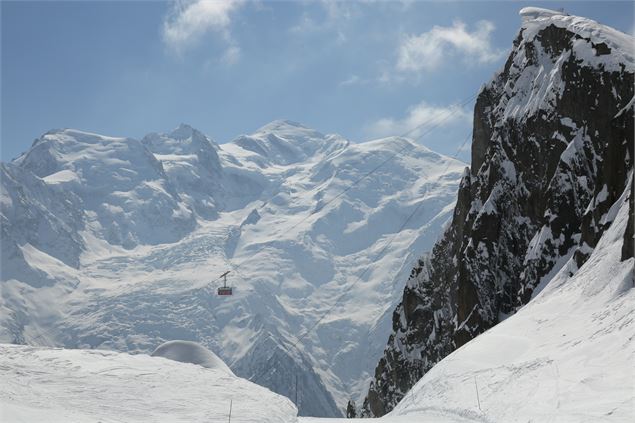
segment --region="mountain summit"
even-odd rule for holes
[[[317,158],[340,151],[348,146],[348,141],[337,135],[325,135],[296,122],[284,120],[276,120],[262,127],[250,135],[243,135],[233,140],[230,144],[257,155],[254,159],[262,166],[273,164],[278,165],[287,165]]]

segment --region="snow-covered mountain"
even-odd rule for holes
[[[237,374],[298,400],[301,415],[339,415],[351,396],[361,395],[390,329],[390,311],[394,308],[417,253],[430,248],[451,216],[463,164],[402,138],[389,138],[354,144],[336,135],[324,135],[294,122],[277,121],[222,146],[186,124],[167,134],[149,134],[141,140],[108,137],[69,129],[49,131],[34,142],[33,146],[16,160],[2,164],[1,212],[2,226],[2,281],[0,285],[0,340],[7,342],[148,353],[162,342],[173,339],[194,340],[217,352]],[[215,295],[214,279],[227,270],[236,295],[225,299]],[[385,254],[380,254],[408,216],[420,208]]]
[[[75,422],[191,422],[196,421],[227,422],[231,410],[231,421],[247,423],[293,423],[297,421],[297,410],[290,400],[232,374],[225,364],[211,352],[196,344],[173,343],[164,346],[151,357],[145,354],[134,355],[102,350],[80,350],[0,344],[0,420],[4,422],[45,422],[52,423]]]
[[[588,383],[590,389],[600,389],[595,380],[602,371],[585,367],[606,362],[606,386],[622,383],[622,371],[632,366],[632,349],[617,351],[626,339],[633,340],[633,324],[624,314],[633,306],[633,211],[631,194],[630,223],[624,202],[633,176],[635,42],[632,37],[588,19],[536,8],[521,10],[523,23],[504,68],[480,91],[475,108],[471,168],[463,175],[451,224],[429,254],[414,267],[393,318],[393,330],[362,408],[365,415],[384,415],[402,401],[397,409],[403,411],[421,406],[442,407],[462,390],[473,390],[472,376],[479,378],[499,421],[508,421],[522,406],[503,409],[493,403],[507,404],[540,388],[513,390],[513,386],[531,383],[524,378],[541,379],[561,366],[568,381],[552,380],[572,392],[590,395],[570,383]],[[618,403],[607,400],[601,405],[580,405],[583,410],[609,410]],[[521,309],[522,314],[508,319],[482,339],[476,337]],[[564,404],[558,412],[577,422],[577,415]],[[553,389],[535,396],[537,402],[546,401]],[[466,345],[437,367],[433,366],[460,346]],[[603,359],[583,361],[587,352]],[[596,342],[605,342],[606,351],[598,352]],[[425,374],[418,386],[405,398],[406,393]],[[634,400],[623,392],[617,399]],[[622,219],[612,224],[620,209]]]

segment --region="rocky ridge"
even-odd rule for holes
[[[523,24],[503,69],[481,91],[475,104],[471,167],[463,175],[451,224],[429,254],[422,257],[408,279],[402,298],[393,315],[393,330],[384,353],[377,366],[361,411],[364,416],[381,416],[392,410],[414,384],[441,359],[506,318],[528,303],[573,256],[577,267],[569,270],[572,275],[587,260],[599,239],[611,222],[609,211],[624,191],[633,170],[633,37],[588,19],[535,8],[527,8],[520,11]],[[623,258],[632,257],[633,216],[624,237]]]

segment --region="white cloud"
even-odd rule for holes
[[[466,63],[489,63],[497,60],[502,56],[503,52],[494,48],[491,43],[490,37],[495,28],[493,23],[486,21],[477,22],[474,31],[470,32],[462,21],[455,21],[453,25],[449,27],[434,26],[430,31],[417,35],[408,36],[403,39],[399,47],[397,69],[401,71],[429,71],[439,68],[449,56],[460,56]]]
[[[290,32],[300,34],[312,33],[326,30],[326,24],[321,24],[313,19],[309,14],[305,12],[302,15],[299,22],[290,28]]]
[[[340,20],[349,20],[357,13],[354,7],[356,7],[355,2],[349,2],[330,0],[322,0],[321,3],[327,15],[329,20],[333,21]]]
[[[369,82],[369,80],[362,78],[357,75],[353,74],[346,79],[340,82],[338,86],[343,86],[360,85],[365,84]]]
[[[444,127],[460,123],[469,124],[473,116],[466,109],[459,106],[442,106],[440,107],[428,104],[424,101],[410,108],[406,116],[402,119],[386,118],[379,119],[366,127],[366,132],[373,137],[381,137],[403,135],[407,133],[407,137],[416,138],[432,128],[433,127]]]
[[[321,13],[316,18],[315,13],[311,13],[307,10],[301,16],[299,22],[290,28],[290,32],[297,34],[327,33],[333,33],[336,35],[335,40],[339,45],[347,41],[347,37],[344,30],[346,23],[350,21],[359,15],[358,5],[354,2],[350,1],[320,0],[319,2]],[[314,3],[308,2],[303,3],[308,7],[312,7]]]
[[[221,60],[224,64],[228,65],[232,65],[238,62],[240,58],[241,54],[241,50],[238,46],[234,45],[230,45],[226,50]]]
[[[229,42],[231,41],[230,30],[232,14],[242,7],[244,0],[191,0],[187,1],[177,1],[171,13],[166,17],[163,27],[163,39],[168,46],[178,52],[196,42],[205,34],[209,32],[215,32]]]

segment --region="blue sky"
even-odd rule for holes
[[[530,5],[551,8],[564,7],[567,12],[589,17],[627,32],[633,31],[633,4],[629,2],[396,2],[256,1],[228,0],[221,2],[152,2],[148,1],[72,2],[2,2],[1,158],[8,161],[27,149],[35,138],[51,128],[71,127],[109,135],[139,138],[151,131],[167,131],[185,121],[222,143],[255,130],[273,119],[290,119],[327,133],[338,133],[356,142],[386,135],[398,135],[426,119],[445,113],[450,106],[472,95],[501,66],[520,24],[518,9]],[[454,113],[444,126],[420,141],[441,153],[453,154],[471,130],[471,105]],[[468,161],[467,150],[460,156]]]

